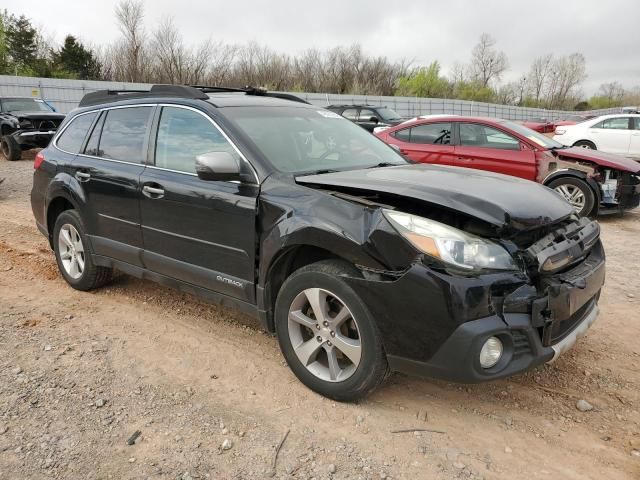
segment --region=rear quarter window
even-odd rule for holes
[[[60,149],[69,153],[79,153],[89,129],[91,126],[96,116],[96,112],[93,112],[85,114],[79,115],[73,118],[56,141],[56,144]]]

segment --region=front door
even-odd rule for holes
[[[141,267],[141,258],[142,236],[140,226],[139,191],[139,178],[144,169],[153,107],[149,106],[132,106],[125,108],[116,108],[103,111],[95,123],[83,152],[77,155],[72,163],[73,175],[81,186],[87,207],[83,213],[86,228],[96,254],[114,258]]]
[[[515,137],[499,129],[487,125],[476,123],[456,122],[458,126],[458,144],[455,148],[456,158],[456,165],[463,167],[485,170],[514,176],[534,181],[536,180],[536,169],[535,152],[526,145],[522,143]]]
[[[632,157],[636,159],[640,159],[640,116],[636,117],[633,117],[633,129],[631,132],[631,137],[629,149],[628,156]]]
[[[144,249],[144,265],[151,271],[249,302],[255,302],[256,211],[259,186],[234,182],[201,180],[195,173],[196,155],[214,151],[226,151],[240,159],[240,155],[209,117],[194,109],[176,106],[164,106],[160,112],[155,140],[153,165],[146,168],[141,178],[141,218]]]
[[[434,123],[422,124],[396,131],[393,135],[396,140],[402,154],[415,162],[445,165],[453,165],[455,161],[451,132],[452,126],[451,122],[438,122]]]

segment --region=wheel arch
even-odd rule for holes
[[[593,210],[588,214],[591,216],[598,214],[602,194],[598,182],[584,172],[572,169],[561,169],[563,170],[558,170],[550,174],[543,180],[542,184],[548,187],[552,181],[562,178],[577,178],[586,182],[593,191],[595,196],[595,200]]]
[[[76,193],[69,184],[69,180],[65,178],[56,178],[50,186],[46,196],[46,202],[45,215],[48,238],[51,247],[53,248],[53,229],[56,219],[62,212],[72,209],[80,212],[82,204],[84,206],[84,195],[80,188]]]
[[[593,145],[595,150],[598,150],[598,145],[593,140],[586,138],[580,138],[572,143],[572,147],[573,145],[575,147],[579,142],[589,143]]]

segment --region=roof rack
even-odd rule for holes
[[[80,101],[79,106],[81,107],[124,100],[144,98],[152,96],[157,97],[176,97],[194,99],[209,100],[207,93],[217,93],[232,92],[243,93],[247,95],[264,96],[277,98],[308,104],[308,102],[294,95],[283,93],[273,92],[269,92],[265,89],[248,86],[243,88],[237,88],[217,86],[190,85],[175,85],[160,84],[151,86],[150,90],[100,90],[86,94]]]

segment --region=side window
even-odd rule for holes
[[[635,117],[633,118],[634,124],[634,129],[636,130],[640,130],[640,117]]]
[[[79,115],[73,119],[71,121],[59,138],[57,139],[56,144],[60,149],[70,153],[79,153],[86,135],[96,116],[95,112],[84,114],[85,115]]]
[[[629,129],[629,117],[618,117],[616,118],[611,118],[603,120],[602,125],[600,128],[607,129],[625,130]]]
[[[466,146],[472,146],[505,150],[520,150],[520,141],[516,138],[500,130],[488,126],[476,124],[460,123],[460,144]]]
[[[358,116],[358,110],[354,108],[347,108],[349,109],[345,109],[342,113],[342,116],[348,119],[353,121],[357,120]]]
[[[603,128],[604,121],[601,121],[591,126],[590,128],[596,128],[600,129]]]
[[[380,117],[373,110],[364,108],[360,110],[359,119],[359,121],[369,122],[372,117],[376,118]]]
[[[394,137],[404,142],[410,142],[411,136],[411,131],[410,127],[405,129],[399,130],[394,133],[393,134]]]
[[[451,123],[433,123],[429,124],[425,124],[416,126],[411,128],[410,139],[411,143],[427,144],[448,145],[451,141]]]
[[[101,153],[99,149],[99,144],[100,136],[106,115],[106,112],[102,112],[91,133],[84,152],[86,155],[97,156],[101,156]]]
[[[133,107],[108,110],[103,125],[99,143],[100,157],[138,163],[144,163],[145,159],[144,147],[146,143],[146,135],[149,124],[152,107]]]
[[[155,166],[162,168],[189,173],[195,173],[195,162],[198,155],[210,152],[227,152],[237,158],[238,154],[233,147],[216,127],[204,115],[188,109],[173,107],[163,107],[158,127],[155,155]]]

